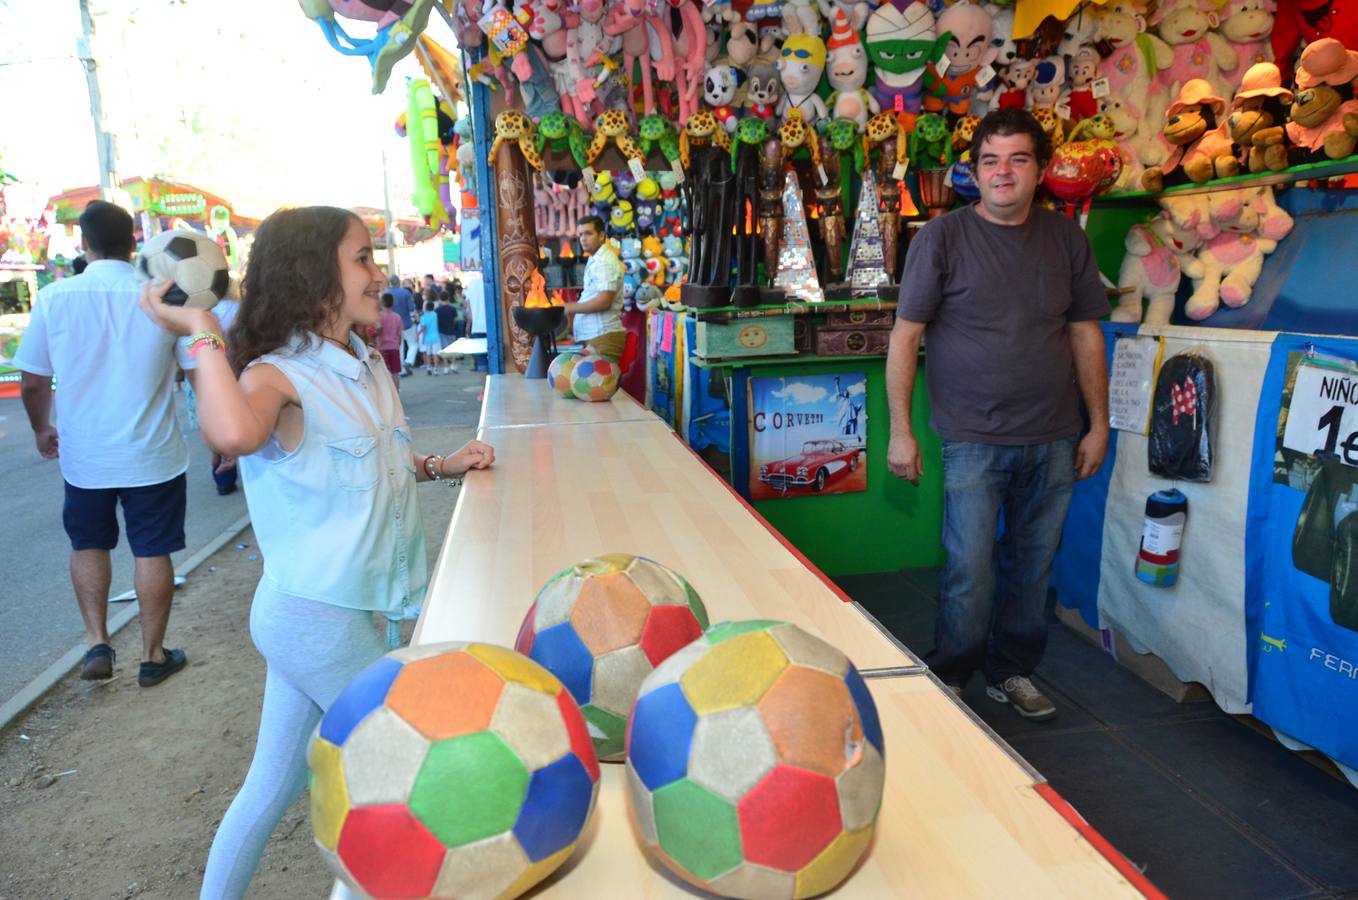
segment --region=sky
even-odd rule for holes
[[[383,207],[382,154],[385,149],[394,214],[412,214],[410,150],[393,125],[405,107],[405,79],[424,75],[410,55],[397,64],[382,96],[371,95],[371,71],[366,59],[337,54],[293,0],[90,0],[106,119],[117,140],[120,177],[160,175],[220,194],[246,215],[262,215],[281,205],[322,204]],[[0,168],[50,193],[98,183],[98,165],[85,73],[75,55],[81,29],[78,0],[0,0]],[[455,45],[450,31],[436,14],[425,33],[449,48]],[[375,31],[371,23],[340,20],[349,35],[367,37]]]

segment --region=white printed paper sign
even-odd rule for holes
[[[1298,366],[1283,438],[1283,447],[1305,454],[1327,454],[1348,465],[1358,466],[1358,373],[1303,363]]]
[[[1109,421],[1112,428],[1142,434],[1148,433],[1155,377],[1161,353],[1161,339],[1157,337],[1121,337],[1116,341],[1109,383]]]

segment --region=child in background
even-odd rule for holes
[[[377,347],[399,391],[399,380],[403,371],[400,350],[403,326],[400,316],[394,312],[394,295],[389,291],[384,291],[381,295],[382,307],[378,328]]]
[[[420,317],[418,341],[424,357],[424,368],[427,374],[434,375],[439,374],[438,367],[439,358],[437,354],[443,347],[439,339],[438,317],[436,311],[436,305],[433,299],[426,299],[423,308],[423,312]]]
[[[264,570],[250,610],[251,635],[267,666],[256,750],[243,785],[220,824],[204,871],[201,898],[244,897],[270,833],[307,783],[306,745],[323,714],[353,677],[399,641],[398,621],[416,617],[427,588],[425,537],[414,484],[419,481],[453,479],[494,463],[493,448],[476,440],[445,456],[418,454],[394,383],[377,352],[369,351],[354,329],[379,324],[383,274],[374,262],[370,236],[361,219],[349,211],[327,206],[275,211],[260,225],[245,275],[229,355],[216,318],[208,311],[164,304],[170,283],[144,287],[140,305],[155,322],[174,334],[190,336],[189,352],[197,358],[200,427],[207,444],[238,459]],[[374,612],[388,618],[386,644],[374,628]]]

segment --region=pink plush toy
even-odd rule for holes
[[[1159,85],[1159,73],[1173,64],[1174,54],[1170,46],[1154,34],[1146,33],[1145,3],[1138,0],[1117,0],[1102,7],[1091,7],[1090,14],[1097,16],[1097,42],[1112,49],[1099,65],[1099,75],[1109,81],[1109,97],[1120,97],[1128,110],[1138,110],[1142,115],[1142,121],[1148,124],[1145,135],[1152,140],[1167,103],[1166,93]],[[1142,162],[1148,166],[1159,162],[1143,157]]]
[[[1237,62],[1235,66],[1223,72],[1223,77],[1233,90],[1241,84],[1245,72],[1256,63],[1273,61],[1271,34],[1273,29],[1276,0],[1229,0],[1221,10],[1220,33],[1237,53]]]
[[[1221,231],[1198,251],[1198,259],[1203,265],[1202,277],[1194,279],[1195,289],[1185,308],[1186,315],[1195,320],[1201,320],[1212,314],[1223,302],[1229,307],[1240,307],[1247,303],[1261,271],[1264,257],[1275,250],[1278,242],[1290,232],[1293,226],[1293,219],[1274,202],[1271,185],[1207,195],[1212,221]]]
[[[678,93],[678,125],[683,126],[692,114],[698,110],[705,75],[708,38],[697,0],[669,0],[670,5],[677,10],[680,18],[681,30],[674,40],[673,48],[677,61],[676,86]]]
[[[1201,244],[1201,239],[1193,229],[1178,229],[1168,212],[1161,212],[1147,225],[1137,225],[1130,229],[1125,239],[1127,254],[1123,259],[1117,286],[1124,291],[1110,317],[1115,322],[1142,322],[1142,298],[1148,300],[1144,320],[1149,325],[1168,325],[1174,307],[1175,299],[1183,274],[1201,278],[1203,265],[1192,254]]]
[[[1222,72],[1234,70],[1239,61],[1236,52],[1223,36],[1212,30],[1220,24],[1217,12],[1219,5],[1215,0],[1161,0],[1149,23],[1156,28],[1162,40],[1171,46],[1173,53],[1173,64],[1159,73],[1160,82],[1175,95],[1184,84],[1195,78],[1206,80],[1218,96],[1229,97],[1235,86],[1227,84]]]

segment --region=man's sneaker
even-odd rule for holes
[[[143,661],[140,665],[138,682],[140,687],[147,688],[156,686],[185,667],[187,660],[185,652],[179,649],[164,648],[165,661],[161,663]]]
[[[998,686],[991,685],[987,686],[987,694],[996,701],[1010,703],[1018,714],[1030,720],[1041,721],[1053,718],[1057,712],[1053,703],[1036,688],[1028,678],[1021,676],[1011,676]]]

